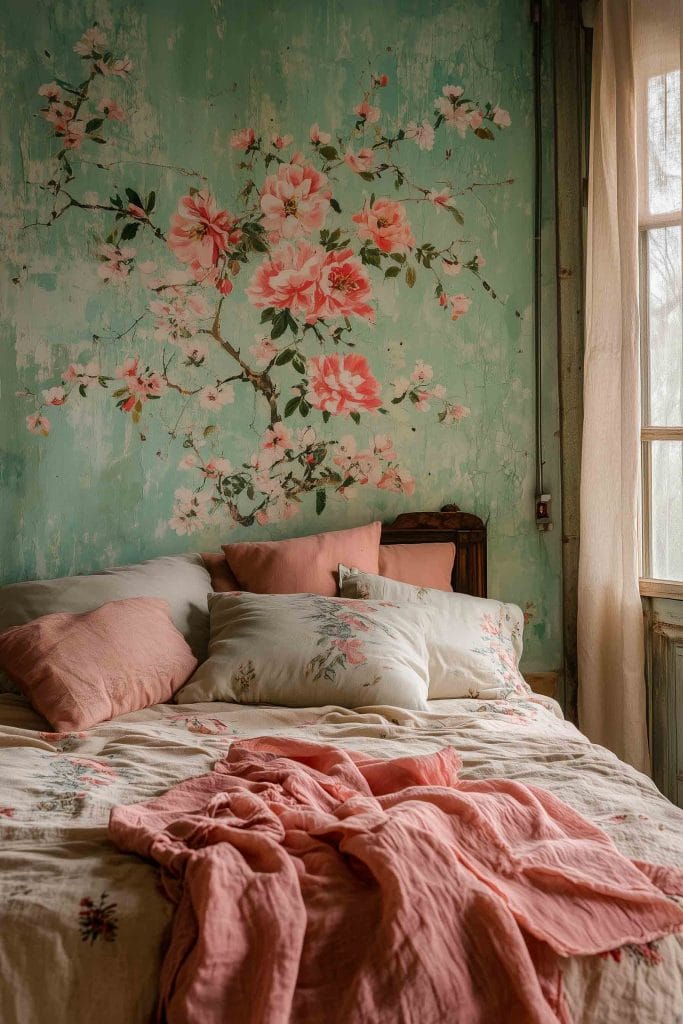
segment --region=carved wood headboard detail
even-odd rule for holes
[[[395,544],[453,542],[456,546],[456,556],[452,576],[452,584],[454,591],[480,597],[487,597],[487,544],[486,525],[478,516],[460,511],[455,504],[447,504],[438,512],[418,512],[401,514],[392,523],[383,525],[381,537],[381,544]]]

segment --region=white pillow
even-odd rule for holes
[[[138,564],[107,569],[93,574],[10,584],[0,588],[0,633],[14,625],[22,625],[44,615],[59,612],[82,613],[91,611],[110,601],[138,597],[164,598],[170,605],[171,618],[200,661],[206,657],[209,631],[207,595],[212,589],[211,578],[199,554],[158,557]],[[122,656],[125,656],[125,643],[122,637]]]
[[[232,594],[209,595],[211,629],[208,659],[176,696],[177,703],[226,701],[249,704],[266,703],[292,707],[387,705],[424,711],[428,688],[427,652],[419,622],[420,617],[384,601],[362,602],[309,594],[282,595]]]
[[[523,612],[516,605],[454,593],[414,586],[339,565],[339,585],[342,596],[365,600],[387,600],[406,606],[417,606],[422,610],[429,661],[429,699],[466,697],[495,698],[527,695],[531,693],[518,668],[522,652]]]

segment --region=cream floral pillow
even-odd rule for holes
[[[429,699],[465,697],[496,698],[527,695],[531,693],[518,668],[522,651],[523,613],[516,605],[431,589],[417,587],[339,565],[339,585],[342,596],[367,601],[389,601],[417,611],[424,628],[429,660]]]
[[[226,594],[209,595],[210,625],[209,657],[176,696],[177,703],[224,701],[253,704],[264,703],[293,707],[386,705],[416,710],[425,709],[428,686],[428,661],[423,628],[411,607],[408,614],[395,603],[387,600],[362,601],[305,594],[288,595]]]

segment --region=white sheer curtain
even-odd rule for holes
[[[650,60],[671,64],[670,51],[676,50],[680,67],[680,0],[599,0],[595,8],[591,112],[587,256],[583,451],[581,473],[581,544],[579,570],[578,643],[579,677],[579,724],[591,739],[606,746],[639,769],[649,770],[642,608],[639,593],[640,421],[639,260],[639,206],[646,183],[639,188],[637,130],[647,131],[647,110],[637,119],[642,77]]]

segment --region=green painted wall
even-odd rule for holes
[[[3,581],[76,572],[164,553],[216,547],[223,540],[331,529],[451,501],[490,520],[489,591],[527,609],[526,666],[551,669],[561,664],[559,531],[539,536],[534,525],[532,282],[533,121],[531,37],[527,0],[382,0],[245,0],[53,2],[28,1],[2,8],[2,223],[0,461],[0,576]],[[546,211],[544,411],[547,483],[559,504],[552,211]],[[370,151],[366,164],[343,162],[347,148]],[[255,144],[244,152],[235,131],[253,127]],[[332,138],[314,146],[309,133],[314,122]],[[57,80],[61,96],[39,95],[39,88]],[[421,146],[409,126],[427,121]],[[74,46],[95,22],[99,29],[74,52]]]

